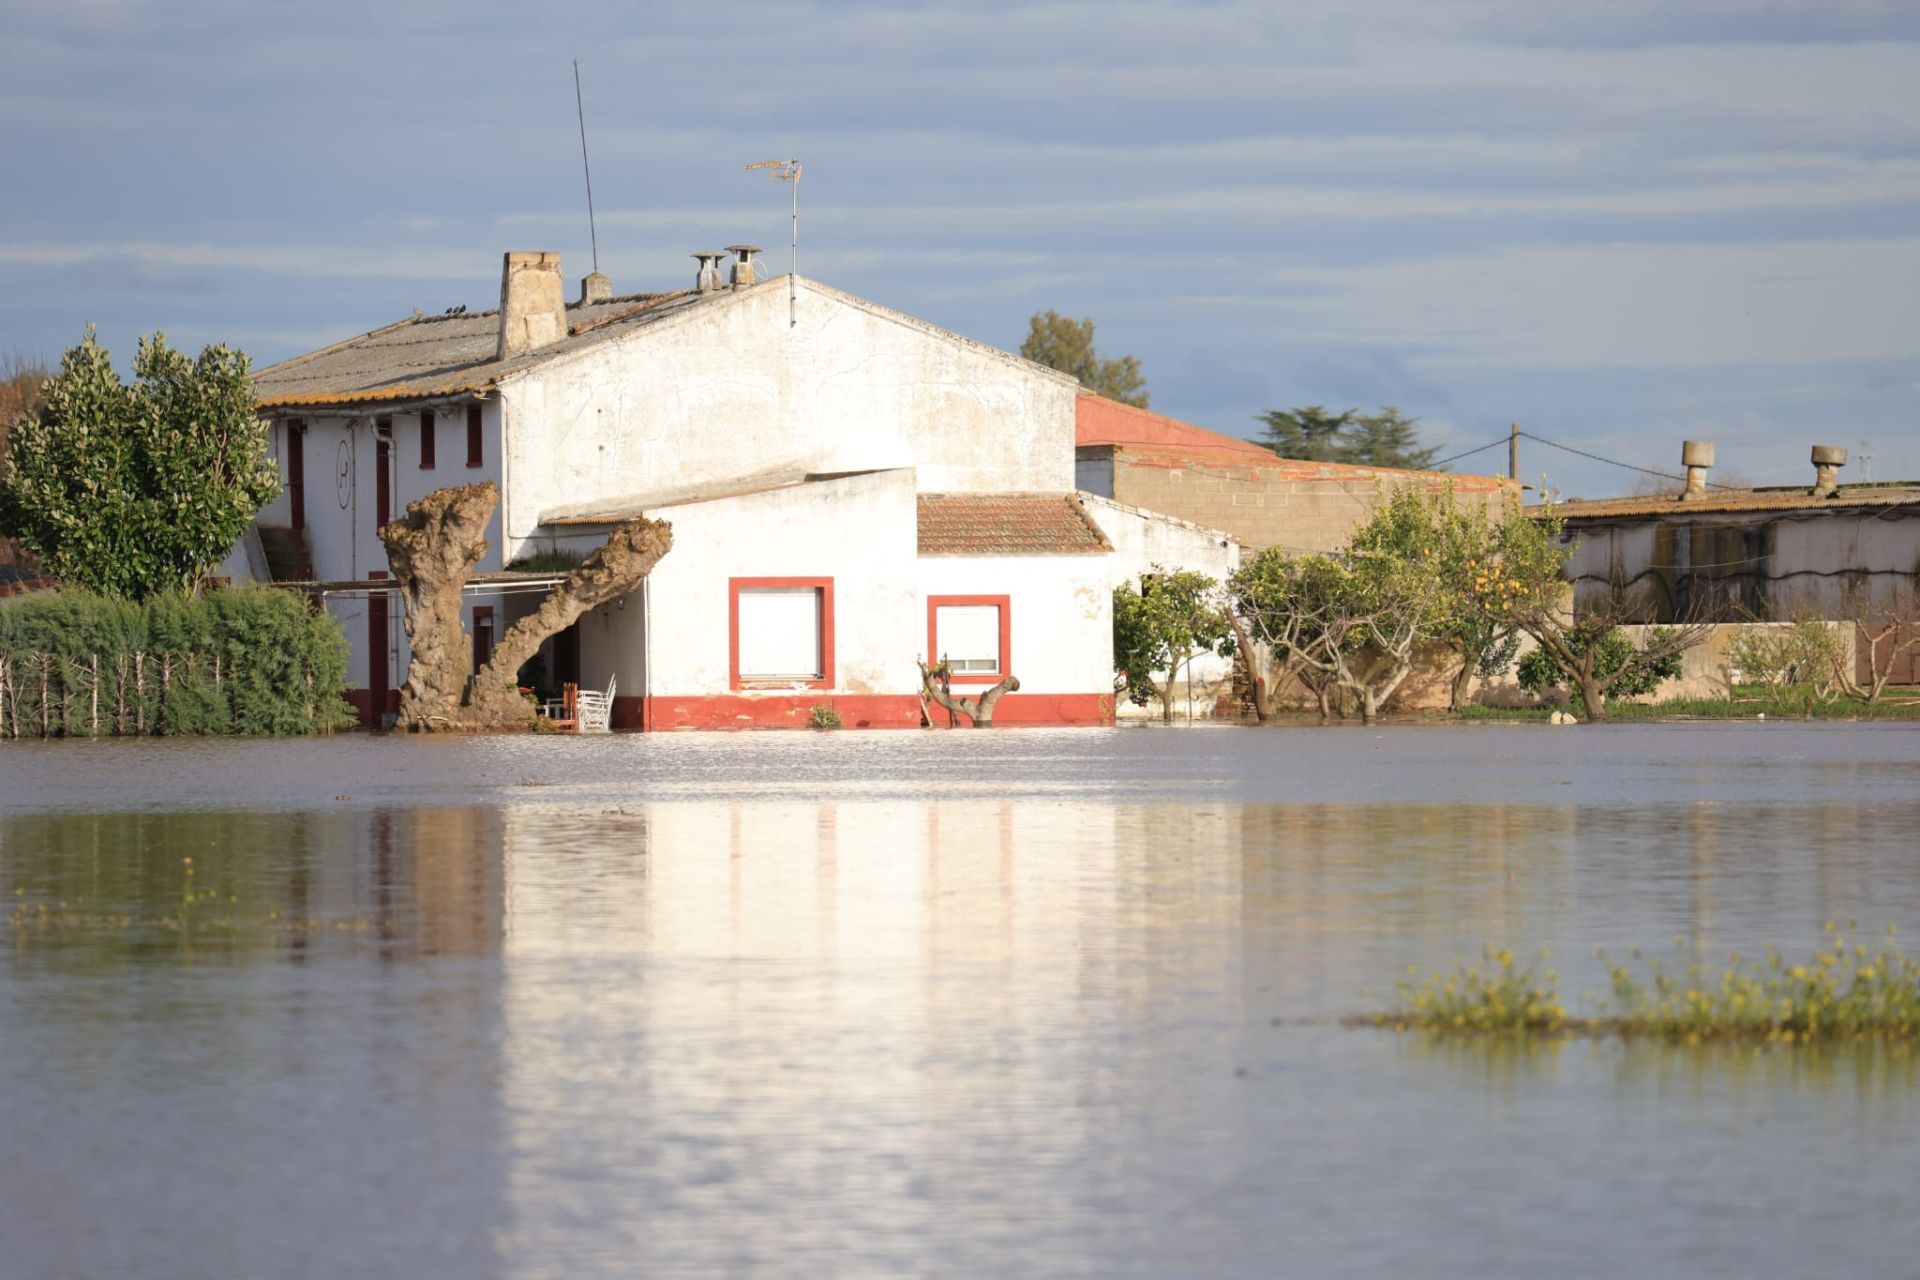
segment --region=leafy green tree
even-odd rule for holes
[[[1292,409],[1270,411],[1257,416],[1264,425],[1267,438],[1258,442],[1283,457],[1407,469],[1432,469],[1439,446],[1422,447],[1419,443],[1417,419],[1406,418],[1396,406],[1385,406],[1376,414],[1363,414],[1354,408],[1335,414],[1316,404]]]
[[[1658,628],[1653,635],[1655,642],[1644,652],[1617,626],[1604,619],[1588,619],[1567,629],[1567,644],[1580,663],[1588,664],[1593,678],[1598,680],[1605,697],[1633,697],[1650,693],[1660,684],[1681,674],[1683,656],[1658,644]],[[1529,652],[1518,664],[1517,679],[1523,689],[1536,695],[1567,682],[1570,673],[1544,647]],[[1591,715],[1581,681],[1574,681],[1572,694],[1574,704]]]
[[[1091,318],[1075,319],[1051,309],[1031,316],[1029,333],[1020,348],[1021,356],[1077,378],[1083,386],[1097,394],[1141,409],[1149,406],[1149,396],[1137,357],[1130,355],[1109,359],[1100,357],[1094,346],[1094,323]]]
[[[1559,515],[1550,508],[1539,515],[1511,509],[1495,529],[1490,559],[1472,564],[1467,587],[1470,604],[1492,622],[1508,622],[1535,640],[1538,655],[1523,658],[1519,674],[1524,687],[1568,686],[1584,719],[1590,722],[1605,721],[1608,695],[1631,696],[1648,691],[1679,671],[1680,655],[1710,635],[1716,618],[1710,613],[1696,612],[1669,628],[1649,628],[1637,645],[1619,628],[1617,616],[1601,608],[1575,618],[1563,569],[1573,550]]]
[[[1140,706],[1157,697],[1161,704],[1163,720],[1170,720],[1179,675],[1195,657],[1208,652],[1231,653],[1232,638],[1217,580],[1197,571],[1168,572],[1156,564],[1136,582],[1117,588],[1113,598],[1114,652],[1116,672],[1130,698]]]
[[[1321,695],[1323,717],[1329,708],[1323,692],[1328,682],[1347,693],[1369,724],[1407,677],[1421,648],[1447,636],[1462,611],[1448,563],[1459,554],[1456,544],[1471,518],[1455,510],[1449,495],[1429,495],[1404,487],[1379,504],[1344,554],[1293,556],[1275,547],[1262,552],[1230,578],[1229,591],[1240,627],[1267,648],[1281,673],[1310,673],[1304,683]]]
[[[59,372],[44,386],[42,408],[15,426],[0,491],[0,532],[12,533],[37,555],[46,571],[60,580],[123,598],[142,599],[165,590],[191,590],[236,544],[259,509],[280,492],[244,353],[210,345],[195,361],[167,346],[161,333],[141,340],[134,363],[135,381],[124,385],[90,327],[83,342],[66,353]]]
[[[1267,439],[1257,442],[1286,458],[1317,461],[1347,461],[1347,430],[1357,411],[1352,409],[1336,414],[1330,413],[1321,405],[1309,405],[1293,409],[1274,410],[1258,415],[1258,420],[1265,424]]]

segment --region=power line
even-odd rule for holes
[[[1508,437],[1501,437],[1487,444],[1455,454],[1428,464],[1425,469],[1439,469],[1464,458],[1495,448],[1508,442]]]
[[[1595,461],[1652,476],[1685,483],[1686,477],[1619,461],[1547,439],[1526,431],[1521,431],[1518,435],[1535,442]],[[1739,486],[1709,482],[1709,487],[1732,491],[1739,490]]]

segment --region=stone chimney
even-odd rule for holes
[[[727,252],[733,255],[734,260],[731,271],[731,285],[737,289],[753,285],[757,279],[757,270],[754,258],[760,251],[759,247],[747,245],[728,246]]]
[[[1811,451],[1811,460],[1816,470],[1816,479],[1810,495],[1827,499],[1836,495],[1839,489],[1838,470],[1848,461],[1848,451],[1845,447],[1828,445],[1814,445]]]
[[[507,252],[504,257],[500,307],[497,359],[508,360],[558,341],[568,334],[559,254],[555,252]]]
[[[607,300],[612,296],[611,279],[604,274],[596,271],[582,278],[580,304],[585,305]]]
[[[1712,442],[1684,441],[1682,459],[1686,472],[1685,488],[1680,496],[1680,501],[1699,501],[1707,498],[1706,473],[1715,463],[1715,446]]]
[[[725,252],[707,251],[691,254],[699,263],[696,279],[696,289],[700,294],[718,291],[724,287],[719,264],[728,256]]]

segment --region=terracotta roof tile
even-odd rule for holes
[[[1100,554],[1114,548],[1075,495],[1054,493],[986,493],[930,494],[918,495],[918,552],[923,556]]]

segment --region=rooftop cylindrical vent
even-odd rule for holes
[[[1811,460],[1816,470],[1815,482],[1811,492],[1812,496],[1825,498],[1834,496],[1839,490],[1838,470],[1848,461],[1848,451],[1845,447],[1828,445],[1814,445],[1811,451]]]
[[[1707,498],[1706,473],[1713,466],[1715,459],[1715,446],[1712,442],[1694,441],[1684,441],[1682,459],[1686,473],[1685,488],[1680,496],[1681,501],[1698,501]]]

